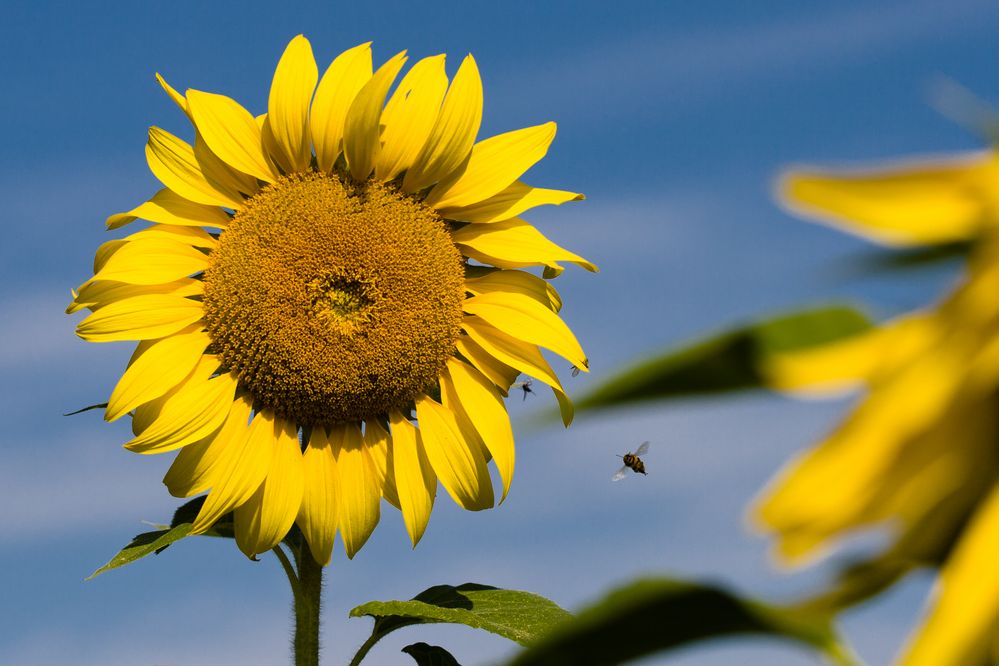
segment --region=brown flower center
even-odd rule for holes
[[[205,275],[205,314],[213,349],[253,397],[255,408],[268,408],[304,426],[370,419],[401,408],[435,385],[459,335],[464,294],[462,257],[450,239],[445,223],[434,210],[382,182],[358,184],[334,174],[308,173],[288,176],[262,190],[239,211],[213,251]]]

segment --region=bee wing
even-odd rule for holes
[[[622,479],[626,476],[627,470],[627,466],[622,466],[611,478],[612,481],[618,481]]]
[[[644,441],[639,447],[636,451],[634,455],[639,456],[645,455],[648,452],[650,443],[649,441]]]

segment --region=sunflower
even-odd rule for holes
[[[970,666],[995,662],[999,624],[999,572],[994,563],[999,547],[999,207],[999,160],[994,153],[979,153],[860,172],[802,171],[790,174],[784,182],[784,198],[795,211],[830,222],[884,244],[903,248],[958,243],[970,245],[966,268],[958,285],[934,306],[899,317],[865,333],[827,346],[777,359],[770,370],[774,386],[793,392],[860,387],[866,394],[827,439],[790,465],[773,481],[754,509],[754,517],[764,529],[776,533],[778,557],[791,564],[803,563],[855,529],[882,528],[889,538],[883,550],[847,569],[818,605],[834,611],[886,588],[915,567],[938,568],[938,588],[924,620],[898,661],[906,666]]]
[[[514,470],[514,441],[503,398],[521,372],[553,388],[566,426],[572,418],[572,405],[540,348],[546,348],[586,371],[588,362],[574,335],[557,315],[562,301],[546,279],[560,274],[562,261],[597,270],[586,260],[554,244],[518,215],[533,207],[582,199],[577,193],[527,186],[519,177],[544,156],[556,132],[553,122],[475,141],[482,113],[482,87],[475,60],[466,56],[449,85],[443,54],[417,61],[389,94],[408,57],[402,51],[373,72],[370,42],[346,51],[334,59],[321,79],[307,38],[291,40],[275,69],[266,113],[256,117],[230,97],[192,89],[182,95],[157,74],[158,82],[195,127],[193,144],[153,126],[145,153],[151,171],[164,186],[150,200],[107,220],[113,230],[139,219],[153,223],[139,232],[103,244],[96,253],[93,276],[77,290],[68,311],[92,310],[76,329],[80,338],[95,342],[134,340],[139,342],[105,409],[108,422],[131,413],[133,437],[124,448],[143,454],[178,452],[163,482],[177,498],[208,493],[191,529],[200,534],[232,511],[237,545],[249,558],[273,548],[297,523],[317,563],[329,563],[337,529],[350,558],[361,548],[378,522],[382,497],[400,511],[414,547],[424,533],[440,482],[456,503],[472,511],[495,504],[488,463],[494,460],[506,497]],[[544,278],[522,269],[544,266]]]

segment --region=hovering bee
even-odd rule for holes
[[[647,441],[642,443],[634,453],[627,453],[621,456],[624,464],[612,477],[612,481],[617,481],[622,479],[626,476],[626,471],[630,468],[633,472],[647,475],[644,463],[640,457],[648,452],[649,446],[649,442]]]
[[[511,388],[520,388],[523,392],[523,400],[526,400],[528,394],[534,393],[533,389],[531,388],[533,383],[532,379],[527,379],[522,382],[518,382],[512,385]]]
[[[573,365],[571,367],[571,375],[572,377],[576,377],[580,374],[580,370],[577,366]]]

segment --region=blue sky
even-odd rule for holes
[[[122,450],[127,424],[106,425],[93,413],[65,419],[60,413],[105,399],[130,352],[129,346],[84,344],[62,312],[71,288],[86,278],[108,214],[131,208],[158,189],[142,154],[148,125],[189,131],[152,76],[157,70],[176,86],[224,92],[260,113],[276,62],[289,38],[305,32],[322,66],[343,49],[372,39],[377,63],[406,47],[415,58],[445,51],[452,71],[465,53],[474,53],[484,79],[486,105],[481,137],[554,119],[560,130],[548,157],[528,174],[531,183],[586,192],[588,200],[528,216],[550,237],[601,265],[598,276],[571,268],[555,282],[567,304],[563,313],[591,357],[593,373],[565,381],[577,395],[630,360],[747,316],[834,297],[861,299],[880,317],[931,300],[954,277],[949,272],[862,279],[850,273],[850,260],[868,247],[844,235],[792,219],[771,200],[772,181],[781,168],[796,163],[836,164],[977,148],[977,140],[930,108],[927,90],[943,75],[990,99],[999,99],[999,70],[995,68],[999,7],[986,0],[810,3],[673,2],[361,3],[69,3],[12,1],[0,30],[0,120],[6,129],[0,156],[0,187],[8,238],[1,248],[0,409],[5,425],[0,460],[0,569],[4,586],[0,643],[1,663],[186,664],[282,663],[288,659],[289,590],[274,558],[249,563],[231,543],[190,539],[154,558],[84,584],[83,579],[149,521],[165,520],[177,505],[160,483],[170,457],[142,457]],[[744,528],[744,506],[782,462],[832,425],[845,404],[796,403],[764,394],[582,417],[569,431],[533,429],[530,417],[548,397],[511,401],[518,438],[518,472],[506,504],[485,513],[464,513],[442,493],[423,542],[412,552],[397,514],[388,510],[371,540],[352,562],[338,549],[327,575],[324,663],[343,664],[369,631],[369,620],[347,620],[346,610],[369,599],[406,598],[433,584],[472,581],[539,592],[572,609],[635,575],[653,573],[706,577],[779,599],[809,589],[823,573],[777,574],[766,560],[766,541]],[[890,660],[918,613],[930,582],[920,576],[846,618],[845,631],[872,665]],[[399,648],[418,639],[449,646],[465,666],[493,663],[512,649],[504,640],[465,628],[400,631],[373,651],[367,664],[404,664]],[[648,663],[803,665],[817,663],[807,652],[763,641],[738,639]],[[620,454],[649,439],[648,476],[610,484]]]

